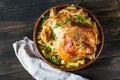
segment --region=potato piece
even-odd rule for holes
[[[82,59],[76,62],[80,63],[78,64],[84,65],[85,63],[85,59]]]
[[[77,62],[69,62],[67,65],[67,66],[72,67],[78,67],[79,65],[79,63]]]
[[[37,36],[37,40],[39,40],[41,37],[41,32],[38,32]]]

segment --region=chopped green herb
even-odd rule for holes
[[[45,56],[45,57],[47,60],[51,60],[53,58],[48,54],[46,55]]]
[[[46,15],[41,15],[41,18],[47,20],[48,18],[48,16]]]
[[[43,19],[41,22],[41,24],[38,29],[38,31],[41,31],[43,28],[43,23],[47,20]]]
[[[59,58],[58,60],[57,56],[52,56],[51,61],[55,64],[59,64]]]
[[[43,28],[43,23],[47,20],[43,19],[41,23],[41,26],[39,28],[40,32]]]
[[[65,24],[66,23],[71,21],[71,18],[68,17],[65,18],[66,20]]]
[[[41,15],[41,18],[45,18],[45,16],[43,15]]]
[[[41,31],[43,28],[43,24],[48,18],[48,16],[46,15],[41,15],[42,20],[41,23],[40,28],[39,26],[38,31]]]
[[[42,24],[41,27],[40,25],[37,31],[41,31],[43,28]]]
[[[43,19],[41,23],[41,25],[47,20]]]
[[[42,21],[41,20],[41,25],[39,26],[38,31],[41,31],[43,28],[43,24],[48,18],[49,17],[45,15],[41,15]]]
[[[41,45],[41,49],[46,50],[47,50],[51,51],[51,47],[49,45],[44,43],[44,44]]]
[[[52,58],[50,54],[46,54],[48,55],[45,55],[45,58],[48,60],[53,61],[51,62],[58,65],[59,64],[59,60],[57,56],[52,56]]]
[[[79,15],[74,15],[74,19],[75,18],[77,22],[83,22],[83,17]]]
[[[56,23],[54,27],[54,29],[62,26],[62,24],[60,23]]]

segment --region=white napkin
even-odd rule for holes
[[[76,75],[72,73],[67,72],[56,69],[52,67],[47,64],[42,60],[41,59],[38,54],[34,46],[34,45],[33,41],[32,41],[26,37],[22,40],[18,41],[14,43],[13,44],[13,48],[14,46],[15,53],[20,62],[25,69],[25,70],[29,72],[33,77],[34,78],[37,80],[89,80],[78,75]]]

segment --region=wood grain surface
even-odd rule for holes
[[[76,0],[75,1],[73,0],[0,0],[0,80],[34,80],[29,73],[28,74],[19,62],[15,55],[12,45],[14,42],[22,39],[26,36],[32,39],[32,36],[34,25],[37,19],[43,11],[44,11],[50,7],[58,4],[67,3],[76,3]],[[103,49],[101,54],[97,60],[90,66],[84,69],[77,71],[71,72],[88,78],[91,80],[120,80],[120,0],[82,0],[84,1],[78,5],[80,5],[92,11],[96,16],[102,25],[104,30],[105,38],[104,48]],[[49,79],[52,80],[54,79]]]

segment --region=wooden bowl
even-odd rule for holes
[[[33,38],[35,47],[37,50],[41,58],[49,65],[53,67],[61,70],[70,71],[79,70],[84,68],[90,65],[91,64],[97,59],[101,52],[104,44],[104,35],[103,30],[101,25],[97,19],[93,14],[94,13],[92,13],[88,10],[80,6],[75,7],[77,8],[80,9],[78,8],[82,8],[89,14],[87,15],[91,16],[92,20],[96,21],[97,26],[99,33],[100,37],[99,35],[100,42],[101,43],[97,45],[97,50],[95,54],[95,59],[91,60],[83,65],[84,66],[80,66],[76,68],[66,68],[58,66],[52,63],[44,58],[42,52],[41,54],[41,50],[38,48],[37,43],[37,31],[39,26],[40,26],[42,19],[40,16],[35,24],[33,34]],[[63,4],[61,5],[57,5],[46,10],[42,15],[49,15],[50,9],[53,8],[54,8],[59,11],[60,10],[66,7],[72,5],[70,4]]]

